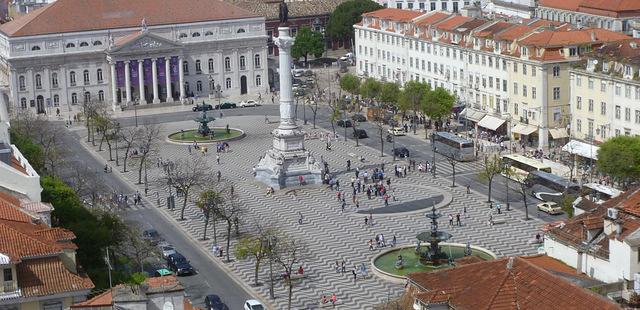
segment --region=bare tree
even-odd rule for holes
[[[202,240],[207,240],[206,234],[208,226],[213,217],[214,239],[214,244],[217,244],[217,237],[216,226],[215,224],[218,218],[216,212],[220,205],[224,203],[224,199],[223,194],[215,190],[206,190],[200,194],[198,199],[196,203],[197,207],[203,212],[204,220],[204,227]]]
[[[73,165],[73,169],[67,169],[68,173],[63,178],[64,181],[71,186],[79,197],[88,198],[93,206],[97,205],[101,196],[108,194],[104,185],[103,173],[98,172],[98,170],[83,164],[76,162],[72,162],[69,164]]]
[[[120,136],[124,144],[124,150],[125,152],[123,160],[124,172],[127,172],[127,161],[129,157],[131,150],[139,140],[142,135],[142,129],[137,127],[129,127],[121,130]]]
[[[238,259],[242,260],[250,257],[254,259],[254,285],[259,287],[259,273],[261,262],[270,255],[269,248],[269,242],[273,236],[277,235],[277,229],[270,227],[263,227],[259,224],[256,224],[257,232],[246,236],[239,240],[239,241],[235,248],[235,254]]]
[[[294,268],[306,259],[308,251],[306,244],[300,240],[294,239],[284,235],[281,235],[272,251],[274,259],[284,269],[285,275],[284,281],[288,289],[288,309],[291,309],[291,305],[294,283],[291,276],[295,270]]]
[[[83,115],[85,119],[85,125],[87,128],[87,142],[92,142],[92,145],[95,146],[95,137],[96,125],[95,120],[97,116],[105,113],[106,109],[106,105],[102,102],[97,101],[90,98],[85,98],[82,104],[83,110]]]
[[[452,187],[455,187],[456,185],[455,181],[456,175],[456,166],[458,162],[458,161],[455,157],[455,155],[451,153],[447,154],[443,152],[442,155],[451,166],[452,168]]]
[[[149,258],[157,254],[158,249],[148,241],[142,238],[142,231],[137,226],[127,225],[123,240],[116,250],[116,252],[133,260],[139,268],[140,272],[144,272],[144,261]]]
[[[483,165],[478,177],[479,178],[488,182],[488,195],[487,202],[492,202],[491,198],[492,192],[492,184],[494,177],[503,172],[504,170],[504,163],[502,159],[495,155],[492,158],[485,157]]]
[[[57,175],[57,168],[64,163],[67,154],[60,138],[67,134],[64,128],[54,123],[43,117],[35,115],[29,111],[22,111],[17,113],[12,121],[12,129],[27,137],[36,144],[40,146],[42,150],[42,167],[49,175]]]
[[[523,178],[518,176],[518,174],[513,171],[513,168],[508,168],[505,170],[508,176],[517,176],[514,178],[516,181],[516,187],[515,191],[520,194],[523,200],[524,205],[525,209],[525,220],[529,220],[528,207],[528,201],[527,201],[529,190],[532,184],[532,180],[528,177]]]
[[[214,183],[215,181],[213,176],[210,172],[210,168],[202,157],[198,156],[194,156],[183,159],[179,159],[165,170],[165,174],[164,181],[183,195],[183,203],[179,219],[184,220],[184,211],[185,211],[189,194],[192,189],[204,187],[205,185]]]
[[[146,166],[149,157],[155,155],[157,151],[159,139],[160,127],[156,125],[150,124],[145,124],[142,129],[141,133],[139,137],[139,143],[137,144],[139,153],[138,184],[142,184],[142,171]]]
[[[313,117],[313,129],[316,129],[316,121],[318,109],[318,105],[317,100],[313,100],[315,101],[313,103],[309,105],[310,110],[312,111]]]
[[[226,222],[227,226],[226,241],[226,261],[229,262],[230,260],[230,253],[229,253],[232,229],[235,222],[239,220],[241,213],[242,215],[243,210],[236,194],[231,191],[231,186],[227,186],[222,189],[223,194],[226,198],[223,204],[218,204],[215,212],[218,218]]]

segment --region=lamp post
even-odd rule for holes
[[[509,160],[505,160],[504,163],[504,169],[506,177],[506,208],[507,206],[506,210],[509,211],[510,209],[509,189],[509,178],[511,164],[510,164]]]
[[[214,84],[213,75],[211,74],[210,73],[208,77],[209,83],[209,90],[210,90],[209,94],[209,98],[212,99],[215,86]]]
[[[136,97],[134,105],[134,113],[135,123],[135,127],[138,127],[138,122],[137,109],[138,104],[139,106],[140,101],[139,97]]]
[[[304,125],[307,125],[306,110],[306,105],[309,99],[308,96],[305,96],[303,103],[303,121]]]
[[[221,89],[221,85],[219,84],[218,83],[215,87],[217,99],[218,99],[218,107],[220,107],[221,94],[222,90]]]
[[[269,293],[271,300],[275,299],[274,290],[273,268],[273,249],[276,245],[277,241],[277,239],[275,236],[271,236],[267,241],[268,242],[269,256],[269,264],[270,284]]]
[[[396,139],[395,135],[390,135],[392,138],[392,145],[393,161],[395,162],[397,160],[396,157],[396,149],[395,151],[396,147],[395,142]]]
[[[115,127],[115,135],[114,133],[115,147],[116,165],[117,166],[119,166],[118,149],[117,143],[119,138],[120,128],[120,123],[118,122],[116,122]]]
[[[432,169],[432,173],[434,178],[436,177],[436,153],[437,149],[434,142],[435,142],[435,133],[434,131],[431,135],[431,140],[433,155]]]

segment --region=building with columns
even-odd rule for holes
[[[155,0],[130,1],[122,0],[59,0],[42,8],[0,26],[0,84],[9,85],[10,99],[15,107],[33,110],[38,113],[51,113],[57,109],[65,110],[89,101],[107,102],[114,108],[138,102],[144,104],[179,101],[192,96],[207,97],[216,94],[219,85],[222,96],[237,95],[251,95],[268,90],[265,18],[226,2],[190,0],[181,1]]]
[[[535,13],[536,17],[548,20],[570,23],[574,25],[579,26],[603,28],[614,31],[624,32],[632,35],[635,23],[640,22],[640,1],[636,0],[611,0],[607,1],[591,0],[574,0],[570,1],[562,0],[539,0]]]

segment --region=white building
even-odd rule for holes
[[[572,1],[560,0],[539,0],[536,10],[536,17],[549,20],[569,23],[578,26],[594,27],[607,29],[613,31],[620,31],[629,34],[633,33],[632,23],[640,21],[640,1],[634,0],[597,1],[589,0],[576,0]]]
[[[488,6],[488,10],[496,14],[515,17],[524,18],[531,18],[535,16],[536,2],[535,0],[491,0]]]
[[[165,0],[117,1],[99,0],[80,2],[69,0],[59,0],[37,11],[0,26],[0,80],[10,86],[11,100],[17,107],[33,109],[39,113],[52,113],[50,109],[70,109],[74,105],[91,100],[111,103],[114,109],[138,101],[142,104],[178,101],[190,96],[205,96],[213,94],[219,86],[223,96],[263,92],[267,90],[267,71],[265,18],[222,1],[200,1],[196,0],[174,1]]]
[[[474,1],[468,0],[376,0],[382,5],[389,8],[394,8],[420,11],[424,12],[441,11],[447,11],[456,13],[461,11],[463,7],[473,4]]]
[[[27,14],[35,10],[55,1],[56,0],[14,0],[9,2],[9,13],[13,19],[21,15]]]

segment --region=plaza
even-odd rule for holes
[[[204,155],[199,152],[189,152],[187,146],[171,144],[163,140],[160,144],[158,157],[165,161],[171,161],[190,156],[205,156],[212,172],[221,171],[223,182],[233,184],[244,209],[240,225],[240,232],[253,232],[257,223],[277,226],[285,233],[306,243],[310,252],[302,263],[307,276],[294,286],[293,309],[317,308],[323,295],[337,294],[339,309],[369,309],[401,294],[404,285],[388,282],[372,274],[370,260],[383,249],[370,251],[367,242],[378,234],[384,234],[389,241],[395,234],[399,246],[414,244],[416,233],[424,230],[430,225],[424,215],[432,205],[424,205],[424,211],[398,212],[391,214],[373,214],[373,225],[365,225],[366,209],[384,207],[382,198],[367,199],[363,192],[359,194],[360,207],[357,211],[351,201],[350,180],[355,173],[346,171],[346,160],[351,160],[353,170],[357,167],[361,170],[377,168],[384,161],[388,170],[393,168],[392,157],[379,158],[379,151],[365,146],[354,148],[352,141],[332,140],[332,151],[325,151],[325,142],[318,139],[304,141],[307,147],[315,156],[328,162],[331,172],[336,175],[347,194],[347,205],[343,213],[335,192],[325,185],[286,188],[278,191],[272,197],[266,197],[266,186],[255,181],[252,170],[258,159],[271,145],[271,132],[277,125],[274,117],[270,116],[271,123],[265,123],[263,116],[226,116],[213,122],[214,127],[229,126],[242,129],[247,135],[244,139],[231,142],[229,151],[225,153],[210,152]],[[528,244],[544,222],[535,219],[525,222],[521,211],[503,212],[504,224],[488,226],[489,211],[484,196],[475,193],[467,194],[463,186],[451,188],[449,179],[411,171],[403,178],[391,177],[398,201],[390,202],[391,206],[423,199],[441,193],[452,197],[451,203],[439,206],[443,216],[441,229],[454,235],[450,242],[471,244],[488,249],[499,257],[537,253],[536,247]],[[206,251],[211,252],[213,240],[200,241],[204,224],[202,213],[191,200],[187,205],[185,221],[178,221],[180,214],[179,203],[173,212],[160,205],[154,205],[158,196],[163,202],[170,190],[166,185],[156,182],[163,174],[162,168],[158,168],[154,161],[148,168],[149,192],[144,208],[153,208],[184,231]],[[278,280],[275,286],[276,300],[269,300],[269,284],[252,288],[254,261],[236,259],[227,264],[218,258],[213,258],[216,264],[224,265],[258,297],[278,310],[286,307],[287,299],[286,287]],[[193,128],[196,124],[192,121],[163,124],[160,137],[164,140],[169,133]],[[354,285],[351,273],[352,267],[363,263],[367,266],[368,278],[358,278]],[[464,212],[465,206],[467,213],[462,219],[462,226],[447,226],[446,216]],[[478,163],[460,163],[456,169],[459,174],[479,169]],[[132,168],[128,173],[120,173],[121,167],[112,168],[132,183],[137,182],[137,170]],[[260,272],[260,282],[268,284],[269,264],[263,262]],[[337,273],[334,268],[335,261],[346,261],[347,273]],[[440,162],[438,169],[439,176],[449,174],[449,165]],[[303,126],[304,131],[327,133],[323,130]],[[108,152],[99,152],[104,161],[108,158]],[[298,225],[299,211],[303,217],[303,225]],[[274,275],[281,275],[282,270],[274,267]],[[365,158],[364,164],[354,160],[361,156]],[[140,192],[144,193],[144,185],[137,185]],[[223,233],[219,232],[218,241],[224,240]],[[238,241],[234,236],[231,247],[233,256],[233,245]],[[216,164],[216,155],[220,155],[220,164]],[[402,161],[396,161],[400,165],[408,165]]]

